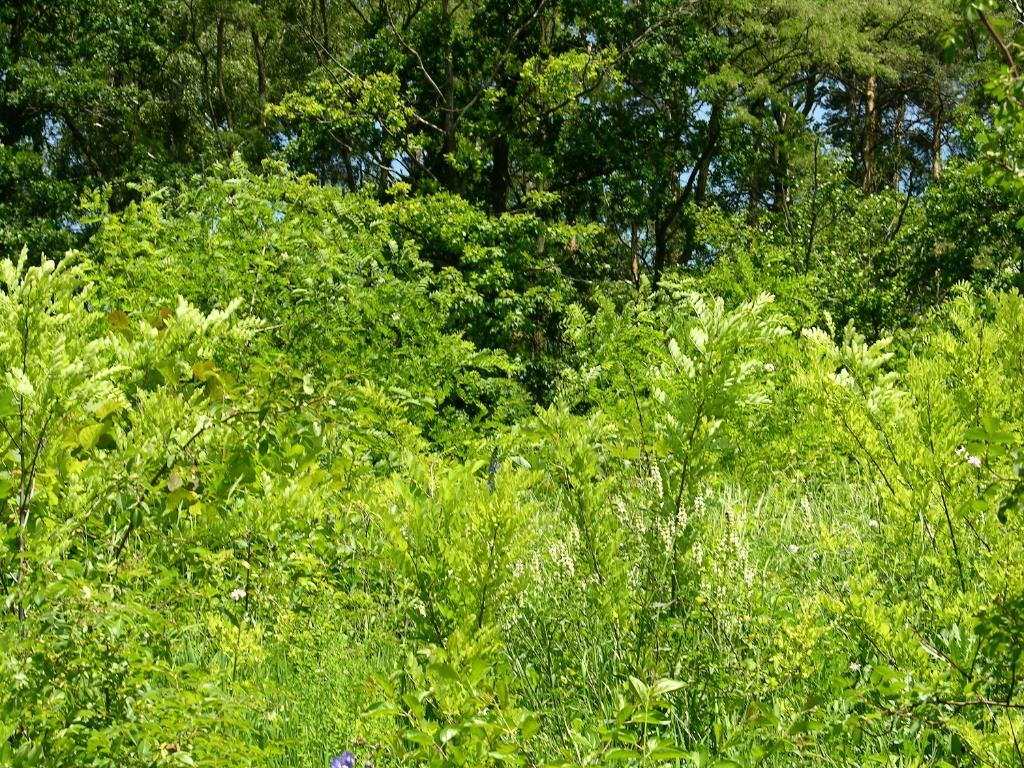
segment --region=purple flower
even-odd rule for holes
[[[497,446],[495,446],[492,452],[488,468],[488,478],[487,482],[489,490],[493,493],[495,490],[495,477],[500,467],[499,456],[499,452]]]
[[[330,762],[330,768],[354,768],[355,764],[355,758],[352,752],[346,751],[339,756],[333,757]]]

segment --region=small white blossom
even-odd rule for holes
[[[868,527],[874,529],[880,528],[879,527],[879,523],[878,521],[874,519],[870,519],[868,522]]]
[[[980,457],[973,455],[968,455],[966,460],[969,465],[976,468],[980,468],[982,464],[982,461]]]
[[[245,598],[247,594],[245,590],[241,588],[237,588],[230,593],[231,599],[237,602]]]
[[[558,541],[553,543],[549,546],[548,553],[552,561],[561,568],[566,575],[571,578],[574,576],[574,559],[566,543],[562,541]]]
[[[845,367],[831,376],[835,383],[841,386],[850,388],[854,386],[854,379],[850,372]]]
[[[861,669],[861,664],[855,661],[850,663],[849,667],[851,672],[858,673]]]
[[[680,505],[679,511],[675,520],[675,528],[677,531],[681,531],[685,529],[687,525],[688,517],[686,510],[685,505]]]
[[[799,546],[795,544],[790,544],[788,548],[790,553],[794,555],[796,555],[799,551]]]
[[[764,363],[764,370],[769,373],[771,373],[775,371],[775,367],[773,363],[769,362],[765,362],[767,363]]]

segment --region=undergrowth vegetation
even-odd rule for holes
[[[1023,720],[1016,697],[1024,619],[1020,437],[1024,428],[1024,301],[1019,293],[962,289],[915,330],[869,342],[854,326],[804,325],[766,293],[730,303],[680,282],[560,308],[564,357],[545,404],[529,407],[528,364],[465,330],[482,306],[498,328],[549,317],[529,295],[501,305],[503,263],[492,259],[487,277],[427,269],[415,240],[399,241],[393,230],[412,213],[321,188],[271,167],[264,176],[226,167],[221,176],[179,193],[155,192],[122,214],[103,213],[89,251],[37,266],[5,262],[0,305],[2,464],[0,491],[5,516],[2,759],[11,765],[310,765],[347,746],[376,765],[701,765],[1014,764]]]

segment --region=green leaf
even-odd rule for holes
[[[611,749],[604,754],[604,759],[610,761],[626,761],[634,759],[639,759],[640,754],[636,751],[620,747],[616,747]]]
[[[656,681],[651,688],[651,692],[656,698],[685,688],[685,683],[676,680],[664,678]]]
[[[649,753],[649,757],[656,761],[668,761],[684,759],[688,758],[689,752],[677,746],[668,745],[666,746],[660,746],[656,748]]]
[[[78,443],[84,450],[92,450],[96,445],[107,429],[107,425],[100,422],[83,427],[79,432],[77,437]]]
[[[8,390],[0,391],[0,420],[18,414],[18,408],[14,394]]]
[[[420,746],[429,747],[433,746],[434,740],[430,734],[418,729],[407,729],[403,734],[403,738]]]
[[[648,686],[636,677],[631,675],[629,678],[629,682],[639,697],[646,700],[648,693]]]

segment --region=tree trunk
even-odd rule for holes
[[[906,105],[906,96],[901,94],[894,125],[894,152],[893,169],[891,185],[894,190],[898,191],[901,178],[904,133],[905,129]]]
[[[502,97],[495,106],[496,130],[491,146],[492,162],[489,195],[492,213],[499,216],[506,211],[511,180],[510,169],[510,146],[509,133],[514,123],[511,107],[507,97]],[[499,79],[498,84],[502,91],[507,94],[515,92],[516,84],[513,78],[505,76]]]
[[[359,186],[350,150],[346,144],[341,144],[341,152],[344,170],[345,170],[345,182],[350,192],[356,193]]]
[[[448,1],[444,0],[442,4],[442,17],[446,27],[445,38],[445,73],[442,102],[443,120],[443,138],[441,164],[441,181],[448,190],[458,194],[462,192],[458,173],[450,157],[455,152],[457,143],[456,131],[455,88],[453,40],[454,24]]]
[[[326,54],[330,54],[330,42],[329,27],[327,5],[327,0],[320,0],[319,4],[322,30],[322,45],[323,49]]]
[[[233,131],[233,120],[231,108],[226,94],[226,90],[223,75],[223,61],[226,45],[225,33],[226,21],[224,17],[219,17],[217,25],[217,44],[215,68],[215,73],[219,95],[228,131]]]
[[[379,162],[380,168],[377,178],[377,197],[381,202],[385,201],[389,185],[391,181],[391,174],[390,170],[394,162],[394,157],[387,152],[381,149]]]
[[[668,248],[667,243],[667,222],[663,219],[658,219],[655,223],[655,245],[653,282],[656,288],[660,283],[661,278],[667,263],[667,252]]]
[[[490,184],[491,207],[493,215],[500,215],[506,211],[508,192],[510,182],[509,159],[509,144],[507,136],[503,133],[495,137],[492,147],[492,164]]]
[[[877,77],[873,74],[868,77],[865,96],[865,122],[863,142],[863,192],[868,193],[874,192],[876,169],[876,154],[878,123],[877,103]]]
[[[692,267],[694,259],[694,253],[696,245],[696,230],[697,224],[695,216],[687,215],[684,221],[684,227],[685,235],[683,251],[683,258],[682,263]]]
[[[801,111],[805,119],[809,119],[816,105],[818,78],[816,71],[812,70],[808,75],[807,81],[805,84],[805,91]]]
[[[942,161],[942,132],[941,105],[934,110],[932,117],[932,135],[931,139],[932,171],[933,180],[938,180],[942,173],[943,164]]]
[[[209,121],[219,151],[222,156],[226,157],[227,153],[221,138],[221,129],[216,114],[216,105],[213,97],[210,64],[206,53],[200,44],[198,34],[198,22],[195,14],[191,13],[189,19],[189,39],[200,62],[202,72],[201,81],[204,99],[203,110],[204,115]]]
[[[640,283],[639,276],[639,235],[637,223],[633,222],[630,227],[630,249],[631,259],[630,272],[633,284],[635,288],[639,288]]]
[[[818,174],[819,148],[819,137],[815,134],[813,161],[812,189],[811,208],[811,216],[806,243],[804,258],[804,273],[809,272],[818,220],[818,191],[819,187]]]
[[[716,145],[721,131],[722,103],[717,101],[712,104],[711,112],[709,116],[707,146],[699,161],[697,181],[694,193],[694,199],[699,204],[705,200],[710,167],[714,152],[708,150]]]
[[[761,162],[760,157],[763,150],[763,130],[760,122],[755,130],[753,166],[751,170],[748,206],[748,220],[751,225],[756,224],[758,217],[762,194]],[[763,100],[754,105],[749,112],[760,120],[763,119]]]
[[[258,31],[255,26],[251,28],[251,35],[257,72],[257,94],[258,120],[261,131],[266,135],[266,127],[267,85],[263,44],[260,39]]]
[[[772,206],[775,211],[788,211],[789,201],[788,175],[789,167],[789,157],[785,145],[788,126],[787,114],[785,110],[773,104],[772,113],[777,127],[777,137],[772,150],[772,172],[773,202]]]

